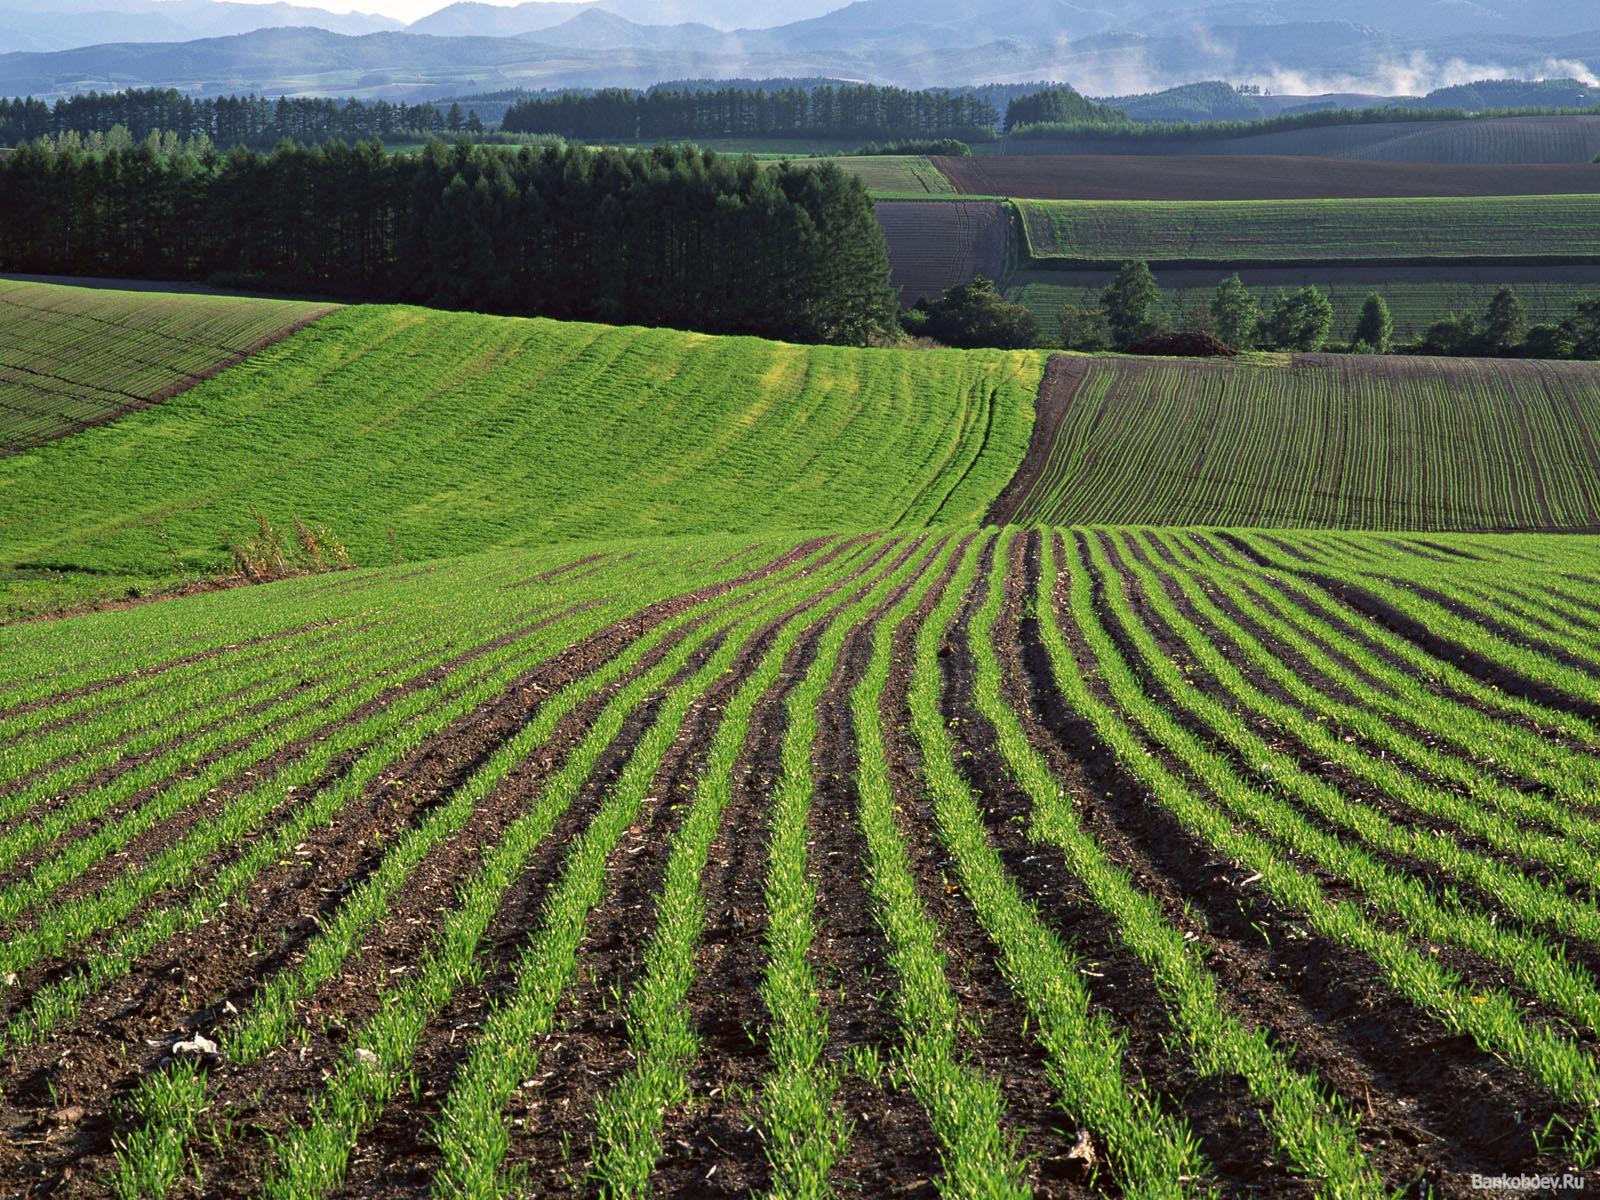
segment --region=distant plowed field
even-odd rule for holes
[[[0,456],[101,424],[170,397],[329,310],[327,305],[221,297],[155,294],[68,288],[0,280]]]
[[[1522,117],[1477,120],[1356,124],[1213,139],[1191,138],[1160,139],[1147,137],[1058,140],[1007,139],[1005,155],[1120,154],[1145,155],[1298,155],[1396,162],[1460,164],[1589,164],[1600,151],[1600,116]]]
[[[932,160],[959,193],[1029,199],[1098,200],[1247,200],[1389,197],[1514,196],[1600,193],[1600,165],[1525,165],[1509,167],[1357,162],[1336,159],[1284,156],[1261,156],[1011,155],[968,158],[937,158]]]
[[[920,298],[937,299],[946,289],[965,283],[979,274],[996,280],[1005,273],[1011,234],[1010,219],[1004,206],[993,202],[961,201],[880,201],[875,208],[888,242],[892,282],[903,304],[909,306]]]
[[[1414,263],[1463,258],[1485,260],[1600,258],[1600,195],[1583,196],[1251,201],[1018,201],[1031,258],[1115,264],[1132,259],[1181,262],[1286,264],[1324,261]]]
[[[1086,528],[605,542],[323,577],[0,633],[0,1181],[13,1196],[271,1198],[428,1196],[1146,1198],[1470,1195],[1473,1176],[1563,1173],[1600,1137],[1599,908],[1599,540],[1093,530]]]
[[[1298,356],[1286,366],[1062,355],[1051,360],[1026,465],[991,512],[994,519],[1039,524],[1216,525],[1433,530],[1600,530],[1600,365],[1486,360]]]
[[[1483,314],[1500,287],[1514,286],[1531,324],[1564,320],[1578,301],[1600,294],[1600,266],[1459,266],[1365,267],[1331,264],[1293,268],[1240,267],[1237,272],[1256,297],[1268,307],[1278,292],[1316,285],[1328,294],[1335,308],[1334,339],[1350,340],[1366,297],[1374,291],[1383,296],[1391,309],[1396,340],[1413,339],[1450,312]],[[1045,330],[1054,331],[1063,305],[1094,306],[1115,272],[1107,268],[1095,270],[1024,270],[1009,274],[1007,295],[1033,309]],[[1233,269],[1161,267],[1156,276],[1162,291],[1162,312],[1170,327],[1184,328],[1196,310],[1212,303],[1217,287]]]

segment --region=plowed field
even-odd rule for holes
[[[980,275],[999,280],[1006,271],[1012,236],[1011,218],[1000,203],[975,201],[880,201],[875,210],[888,242],[892,281],[903,305],[910,306],[920,298],[936,299],[946,290]]]
[[[1594,1154],[1600,1079],[1590,1045],[1599,1032],[1600,721],[1600,544],[1593,540],[1072,530],[618,543],[326,577],[5,633],[0,792],[0,1174],[11,1191],[93,1196],[869,1195],[1382,1196],[1420,1185],[1465,1197],[1473,1174],[1559,1173]]]
[[[931,160],[959,193],[1027,199],[1106,200],[1240,200],[1559,195],[1600,193],[1600,166],[1588,161],[1567,165],[1480,166],[1370,162],[1291,156],[1009,155]]]

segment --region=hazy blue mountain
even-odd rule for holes
[[[553,28],[590,9],[618,16],[634,24],[653,25],[697,24],[722,29],[781,26],[839,8],[840,0],[771,0],[758,6],[742,0],[535,0],[513,5],[494,5],[471,0],[461,0],[410,24],[410,32],[447,36],[516,36]]]
[[[525,36],[529,40],[545,45],[584,50],[606,50],[627,47],[679,50],[699,48],[713,49],[721,45],[728,35],[705,24],[642,25],[600,9],[588,9],[560,24]]]
[[[281,3],[230,3],[225,0],[0,0],[0,51],[24,50],[47,51],[118,42],[166,42],[238,34],[274,27],[305,26],[354,35],[402,28],[400,21],[359,13],[335,13],[309,6]]]
[[[561,0],[537,0],[515,5],[497,5],[467,0],[447,6],[410,24],[407,32],[445,37],[472,36],[513,37],[557,26],[595,6],[588,2],[565,2]]]
[[[1284,17],[1304,4],[1259,0],[1206,4],[1182,0],[861,0],[833,12],[769,29],[716,30],[708,23],[642,22],[615,10],[627,4],[666,13],[670,0],[603,0],[497,9],[460,3],[406,31],[350,37],[315,29],[279,29],[161,44],[126,36],[116,43],[51,52],[0,54],[0,92],[52,96],[93,87],[174,86],[214,93],[242,90],[415,98],[522,87],[642,86],[678,78],[831,76],[916,87],[1061,79],[1095,95],[1129,95],[1196,80],[1261,83],[1275,94],[1359,93],[1418,96],[1438,87],[1494,77],[1574,78],[1588,85],[1600,69],[1600,15],[1563,0],[1392,0],[1398,16],[1384,25],[1372,0],[1324,0],[1312,19]],[[1441,24],[1426,35],[1399,29],[1422,8],[1447,3],[1468,5],[1460,24]],[[1590,21],[1585,29],[1501,28],[1523,2],[1549,12],[1551,21]],[[101,0],[151,9],[160,4],[260,11],[251,5],[211,5],[209,0]],[[2,7],[41,0],[0,0]]]

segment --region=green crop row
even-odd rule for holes
[[[1070,360],[1071,375],[1055,385],[1069,391],[1042,468],[1024,479],[1016,522],[1028,524],[1173,525],[1395,529],[1584,529],[1600,526],[1600,453],[1588,432],[1600,419],[1600,369],[1591,365],[1470,360],[1311,358],[1284,365],[1187,363],[1170,360],[1103,358]]]
[[[1116,263],[1130,260],[1218,262],[1405,261],[1463,258],[1594,257],[1600,252],[1600,196],[1535,196],[1243,201],[1017,201],[1031,258]]]
[[[285,528],[293,515],[327,528],[358,564],[425,559],[507,546],[745,530],[863,529],[975,521],[1015,470],[1026,448],[1043,357],[1034,353],[864,350],[367,305],[340,310],[166,403],[0,462],[0,570],[18,573],[0,588],[21,608],[52,590],[67,597],[171,579],[176,570],[205,574],[230,565],[225,536],[252,533],[251,505]],[[880,470],[885,447],[894,448],[896,471]]]

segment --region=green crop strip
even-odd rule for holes
[[[163,579],[174,570],[165,537],[190,570],[213,570],[226,559],[217,530],[243,530],[253,505],[284,526],[292,513],[330,528],[358,563],[388,562],[396,545],[410,559],[561,541],[751,530],[863,529],[977,521],[1023,459],[1044,357],[1030,352],[860,350],[381,306],[336,311],[238,366],[161,405],[0,463],[0,564],[71,561],[77,572],[50,582],[0,584],[23,605],[48,589],[83,595],[128,579]],[[880,468],[884,447],[893,447],[900,469],[887,476]]]
[[[817,654],[795,696],[814,706],[845,637],[884,591],[918,577],[934,554],[918,559],[912,546],[892,568],[853,595],[819,609],[807,622],[787,625],[755,670],[746,676],[727,706],[701,773],[701,782],[674,843],[657,903],[657,930],[645,952],[644,975],[628,1001],[627,1027],[636,1065],[598,1100],[595,1117],[594,1174],[604,1197],[640,1197],[648,1194],[650,1175],[660,1151],[661,1125],[666,1112],[685,1099],[685,1077],[699,1050],[686,1000],[694,977],[696,952],[706,918],[699,883],[732,793],[734,768],[747,738],[752,710],[778,679],[785,663],[804,635],[819,634]],[[785,729],[785,762],[807,757],[814,733],[802,721],[792,721]],[[803,1141],[808,1145],[838,1144],[826,1117]],[[808,1161],[826,1179],[826,1150]]]
[[[1587,1108],[1600,1103],[1600,1077],[1586,1050],[1553,1030],[1526,1022],[1519,999],[1502,990],[1472,988],[1432,958],[1417,951],[1408,935],[1388,931],[1370,921],[1359,904],[1330,901],[1316,880],[1283,857],[1280,847],[1259,835],[1236,828],[1224,813],[1193,793],[1180,778],[1160,762],[1119,713],[1093,695],[1064,639],[1052,609],[1041,608],[1042,632],[1056,684],[1069,704],[1088,718],[1125,768],[1140,780],[1185,829],[1254,872],[1262,888],[1285,908],[1298,912],[1316,934],[1369,956],[1392,987],[1410,1002],[1430,1012],[1453,1032],[1469,1034],[1480,1046],[1529,1072],[1561,1100]],[[1070,572],[1069,604],[1074,624],[1115,704],[1152,733],[1227,807],[1243,812],[1271,810],[1297,828],[1306,828],[1285,805],[1269,803],[1263,794],[1234,778],[1228,764],[1150,699],[1096,615],[1088,571]],[[1600,1149],[1588,1127],[1575,1133],[1574,1151],[1586,1159]],[[1455,921],[1445,917],[1432,921],[1457,933],[1471,918]],[[1055,572],[1053,549],[1046,559],[1047,578]],[[1434,911],[1425,899],[1415,907],[1431,915]]]
[[[3,1040],[35,1040],[77,1011],[84,999],[110,980],[127,974],[140,955],[182,930],[194,927],[236,894],[261,868],[286,856],[307,831],[327,822],[386,769],[441,730],[495,696],[537,661],[621,615],[630,601],[658,598],[651,589],[662,584],[643,579],[606,609],[590,610],[541,631],[533,646],[509,646],[481,657],[437,685],[412,693],[386,711],[380,739],[362,754],[337,782],[314,795],[268,836],[254,841],[245,853],[222,869],[210,882],[178,904],[156,910],[99,948],[84,966],[40,988],[6,1026]],[[87,935],[128,906],[128,894],[153,885],[149,868],[99,893],[93,905],[81,904],[57,913],[54,927],[35,927],[33,955],[45,947],[44,936],[60,942]],[[340,748],[326,742],[317,756],[289,771],[267,795],[280,786],[300,788],[314,780],[327,756]],[[235,825],[252,815],[234,808],[228,817]],[[185,873],[189,863],[179,857],[170,864],[177,873]],[[238,835],[222,830],[222,840]]]
[[[559,772],[542,790],[540,805],[513,824],[474,876],[461,887],[458,901],[409,984],[384,995],[379,1011],[354,1036],[354,1046],[376,1057],[367,1062],[353,1052],[338,1066],[322,1095],[313,1100],[311,1119],[281,1140],[267,1182],[267,1195],[278,1198],[323,1196],[342,1182],[356,1134],[380,1113],[402,1083],[406,1067],[429,1020],[475,972],[474,957],[501,900],[556,819],[576,795],[602,753],[621,730],[625,712],[687,664],[698,641],[679,644],[669,656],[616,695]],[[554,983],[531,969],[539,949],[556,956],[578,937],[604,878],[605,849],[631,820],[688,707],[706,684],[725,671],[763,618],[802,597],[817,582],[801,572],[762,595],[758,610],[731,625],[715,627],[718,647],[706,664],[672,689],[596,815],[569,853],[569,865],[547,905],[548,921],[524,955],[519,981],[538,990]],[[477,1049],[454,1087],[439,1128],[446,1173],[462,1163],[452,1157],[452,1138],[465,1137],[470,1162],[493,1150],[472,1135],[506,1139],[497,1104],[489,1113],[488,1128],[465,1128],[459,1106],[470,1103],[479,1114],[496,1093],[482,1087],[466,1091],[474,1070],[501,1082],[497,1072],[532,1047],[524,1041],[516,1049],[500,1044],[493,1062]],[[489,1046],[495,1028],[529,1010],[514,999],[489,1019],[478,1045]],[[822,569],[824,580],[851,570],[852,559]]]
[[[995,635],[1002,583],[998,575],[970,634],[977,664],[976,695],[980,712],[993,723],[1008,769],[1035,805],[1029,828],[1035,840],[1059,848],[1073,874],[1083,881],[1095,903],[1114,918],[1122,943],[1152,971],[1156,988],[1169,1007],[1182,1042],[1198,1070],[1209,1075],[1237,1074],[1245,1079],[1274,1138],[1292,1162],[1326,1194],[1342,1196],[1381,1195],[1386,1191],[1359,1149],[1355,1121],[1341,1102],[1327,1098],[1316,1079],[1297,1070],[1261,1031],[1248,1028],[1226,1010],[1200,954],[1164,916],[1158,902],[1137,887],[1127,872],[1111,863],[1100,845],[1085,829],[1042,755],[1035,749],[1002,691]],[[1038,594],[1031,599],[1037,614],[1049,607],[1053,555],[1048,546]],[[1125,1189],[1137,1188],[1148,1169],[1129,1164]],[[1125,1126],[1108,1135],[1114,1157],[1127,1134]]]
[[[909,856],[900,832],[891,782],[880,701],[887,685],[897,631],[907,622],[881,623],[874,633],[871,656],[864,676],[851,693],[851,709],[857,743],[861,823],[868,847],[868,882],[876,916],[888,941],[887,963],[899,981],[894,1003],[901,1030],[900,1066],[917,1101],[928,1114],[943,1165],[942,1191],[976,1199],[1029,1196],[1015,1136],[1004,1129],[1002,1097],[996,1081],[961,1060],[957,1044],[961,1025],[959,1005],[949,983],[937,926],[922,905]],[[975,576],[977,561],[967,543],[943,592],[963,595]]]
[[[1138,1079],[1129,1077],[1123,1064],[1123,1040],[1104,1017],[1090,1013],[1088,993],[1076,962],[1032,905],[1021,898],[985,832],[973,793],[954,767],[955,750],[941,705],[939,648],[949,637],[964,590],[952,585],[917,633],[910,695],[911,727],[918,743],[939,833],[952,857],[962,890],[998,951],[998,964],[1038,1029],[1062,1109],[1105,1137],[1123,1194],[1133,1197],[1181,1197],[1210,1194],[1209,1169],[1200,1156],[1198,1144],[1183,1122],[1166,1115]],[[990,544],[993,562],[987,594],[972,623],[970,638],[975,645],[988,645],[1003,597],[1004,565],[1012,543],[1009,532]],[[985,712],[1002,704],[992,653],[980,656],[980,704]],[[1013,716],[1009,726],[996,726],[1003,743],[1020,735]],[[964,568],[957,581],[968,584],[972,573]]]
[[[656,649],[679,638],[681,645],[669,649],[671,662],[681,662],[713,635],[713,628],[704,624],[705,613],[696,607],[660,625],[596,671],[554,694],[516,735],[498,747],[488,760],[421,823],[398,837],[374,872],[346,898],[330,921],[325,923],[296,968],[269,979],[240,1023],[223,1038],[223,1052],[229,1060],[248,1065],[282,1044],[290,1033],[296,1005],[337,973],[369,928],[385,914],[391,900],[419,864],[440,845],[460,831],[479,804],[584,701],[627,676]],[[602,723],[627,716],[646,684],[634,683],[626,700],[617,696],[599,718]],[[758,592],[748,590],[726,602],[732,608],[759,598]],[[559,798],[550,810],[538,814],[546,827],[563,811]],[[661,681],[672,667],[659,664],[647,674],[647,681]],[[206,1090],[204,1075],[189,1079],[184,1086]],[[158,1115],[148,1117],[151,1129],[159,1129]]]
[[[1600,760],[1590,753],[1572,750],[1496,714],[1523,717],[1541,727],[1559,729],[1582,744],[1600,749],[1600,737],[1589,724],[1487,687],[1447,663],[1369,625],[1351,632],[1334,626],[1326,594],[1301,581],[1213,567],[1203,577],[1264,630],[1292,645],[1322,676],[1351,695],[1362,706],[1354,712],[1385,715],[1416,726],[1474,760],[1464,768],[1441,766],[1458,784],[1475,790],[1483,780],[1482,766],[1499,766],[1516,776],[1536,782],[1562,800],[1582,805],[1600,784]],[[1519,791],[1515,800],[1528,814],[1578,836],[1586,817]],[[1435,691],[1430,682],[1471,698],[1472,704]],[[1405,669],[1390,665],[1374,651],[1376,647],[1401,660]],[[1171,547],[1165,536],[1146,535],[1156,546]]]
[[[1134,259],[1224,262],[1395,261],[1600,256],[1600,196],[1533,196],[1249,201],[1122,201],[1018,200],[1032,258],[1117,263]]]
[[[1428,711],[1442,706],[1427,695],[1405,702],[1351,676],[1302,634],[1260,607],[1240,584],[1218,571],[1207,578],[1210,586],[1266,632],[1296,646],[1309,665],[1325,672],[1352,691],[1360,705],[1337,702],[1288,668],[1261,641],[1223,613],[1194,579],[1181,573],[1171,577],[1193,607],[1253,666],[1301,706],[1300,710],[1270,699],[1219,656],[1212,641],[1182,622],[1179,633],[1233,697],[1251,710],[1291,733],[1319,760],[1337,764],[1418,812],[1445,820],[1499,849],[1550,865],[1591,887],[1600,882],[1600,859],[1589,848],[1600,844],[1600,819],[1496,781],[1479,766],[1439,752],[1420,739],[1397,730],[1394,720],[1423,718],[1427,737],[1462,741],[1475,726],[1487,726],[1482,735],[1491,742],[1503,725],[1451,711],[1436,717]],[[1596,760],[1569,754],[1552,780],[1556,796],[1579,803],[1593,794]],[[1460,789],[1454,792],[1431,786],[1397,769],[1386,757],[1373,756],[1357,739]],[[1600,933],[1591,915],[1579,914],[1576,926],[1563,922],[1565,930],[1590,939]],[[1519,875],[1494,886],[1479,880],[1493,894],[1525,888]],[[1535,820],[1560,832],[1560,838],[1543,836],[1525,826]],[[1535,762],[1524,769],[1531,776],[1549,774]],[[1515,771],[1523,766],[1515,756],[1506,765]],[[1501,811],[1504,817],[1483,810],[1485,805]]]
[[[1136,649],[1141,665],[1177,708],[1194,715],[1206,729],[1290,797],[1369,846],[1420,861],[1479,887],[1522,921],[1576,930],[1593,941],[1600,914],[1514,869],[1463,850],[1450,838],[1396,825],[1364,806],[1354,803],[1251,733],[1243,719],[1200,691],[1160,650],[1155,639],[1133,613],[1125,591],[1129,581],[1140,584],[1139,594],[1212,672],[1243,694],[1250,690],[1230,662],[1175,612],[1158,583],[1143,578],[1137,564],[1125,576],[1110,566],[1098,537],[1088,539],[1089,559],[1102,579],[1109,613]],[[1533,995],[1592,1030],[1600,1031],[1600,991],[1586,970],[1566,962],[1561,951],[1533,936],[1504,928],[1447,889],[1436,899],[1420,879],[1387,868],[1379,858],[1322,830],[1289,804],[1243,786],[1227,788],[1222,802],[1241,820],[1361,890],[1372,905],[1400,917],[1416,937],[1461,945],[1503,966]],[[1198,741],[1191,737],[1164,742],[1194,771],[1203,757],[1206,782],[1242,783],[1213,752],[1197,753]],[[1334,738],[1288,706],[1270,705],[1273,717],[1314,742],[1320,753],[1338,754]],[[1461,808],[1456,798],[1441,794],[1437,805],[1446,811]]]

